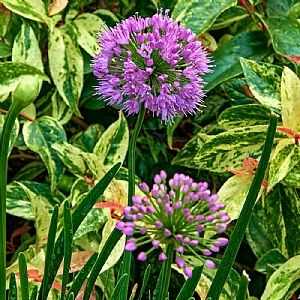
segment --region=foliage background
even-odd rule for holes
[[[99,201],[126,203],[127,178],[126,157],[130,133],[135,123],[135,117],[126,117],[117,106],[109,107],[94,95],[94,87],[98,84],[90,65],[94,53],[98,51],[96,33],[104,22],[110,26],[138,12],[143,17],[150,16],[161,8],[171,10],[169,14],[182,25],[192,29],[207,48],[215,65],[214,72],[205,76],[207,95],[204,108],[195,115],[177,119],[167,126],[147,113],[138,142],[136,161],[137,184],[141,180],[151,183],[154,175],[164,168],[170,176],[177,172],[184,172],[199,181],[208,181],[214,192],[218,192],[222,201],[227,203],[229,212],[233,219],[237,219],[257,166],[249,157],[259,159],[264,142],[270,109],[281,115],[280,126],[287,129],[277,131],[272,159],[267,176],[268,188],[262,189],[251,219],[233,270],[222,295],[223,299],[234,299],[242,269],[250,276],[249,292],[251,296],[263,299],[289,299],[298,295],[300,250],[299,233],[299,146],[298,142],[300,105],[299,63],[300,59],[300,2],[295,0],[241,1],[224,0],[132,1],[86,1],[6,0],[0,3],[0,60],[0,134],[5,115],[11,103],[11,94],[20,80],[33,75],[38,76],[42,84],[41,92],[36,101],[21,113],[11,136],[12,153],[9,158],[9,182],[7,195],[8,233],[8,274],[19,269],[15,262],[18,253],[25,250],[28,269],[38,269],[41,273],[44,256],[44,243],[54,205],[69,201],[72,208],[76,207],[91,188],[117,162],[123,162],[122,169]],[[95,207],[90,213],[74,236],[72,275],[79,271],[91,253],[101,249],[116,220],[109,210]],[[109,298],[114,286],[124,243],[122,239],[98,278],[95,293]],[[207,270],[202,276],[196,292],[204,298],[215,271]],[[140,283],[140,276],[148,264],[133,264],[132,282]],[[154,253],[151,279],[148,287],[152,290],[160,268]],[[175,270],[171,290],[176,294],[184,279]],[[229,236],[234,224],[234,220],[225,235]],[[53,290],[51,297],[57,300],[57,292]],[[284,288],[279,284],[285,282]]]

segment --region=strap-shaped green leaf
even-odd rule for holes
[[[119,298],[120,293],[122,288],[125,283],[128,276],[128,274],[123,274],[122,276],[117,283],[112,294],[110,299],[113,300],[118,300]]]
[[[9,289],[8,300],[17,300],[17,287],[15,274],[13,271],[10,275]]]
[[[18,259],[19,265],[20,280],[20,284],[22,300],[29,300],[29,294],[28,279],[27,268],[27,264],[26,259],[24,253],[21,252],[19,255],[19,261]]]
[[[87,195],[78,206],[77,206],[72,215],[73,229],[74,234],[81,223],[96,202],[103,193],[118,171],[120,167],[121,163],[118,163],[107,172],[104,176]],[[45,279],[43,279],[39,296],[38,300],[45,299],[45,298],[42,298],[41,290],[42,290],[46,298],[47,296],[55,277],[58,269],[63,258],[64,248],[64,228],[60,234],[55,244],[54,253],[54,257],[47,276],[48,285],[45,285]],[[118,241],[122,234],[119,230],[114,230],[119,232],[117,234],[117,239],[115,243]],[[107,242],[111,241],[109,238]]]
[[[151,267],[149,266],[151,265],[148,265],[145,271],[144,275],[141,289],[139,295],[138,300],[141,300],[142,297],[146,287],[150,274]]]
[[[196,267],[193,269],[192,274],[192,278],[188,278],[181,289],[180,292],[177,297],[176,300],[183,300],[187,299],[193,295],[200,278],[202,273],[203,268],[203,264],[202,266]]]
[[[39,286],[35,285],[32,291],[30,298],[30,300],[36,300],[38,295],[38,287]]]
[[[61,299],[63,299],[65,294],[67,282],[68,281],[70,265],[71,264],[72,252],[73,230],[71,214],[70,209],[70,205],[69,201],[65,201],[64,204],[64,257],[64,262],[63,271],[62,284]]]

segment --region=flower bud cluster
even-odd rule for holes
[[[166,181],[167,175],[165,171],[161,171],[160,174],[155,175],[153,186],[151,190],[146,183],[139,184],[139,186],[146,196],[142,198],[135,195],[132,199],[134,204],[124,208],[124,217],[132,221],[126,222],[118,222],[115,227],[129,237],[139,232],[140,237],[136,238],[133,237],[128,239],[125,246],[125,250],[130,251],[135,251],[138,246],[148,243],[152,243],[152,248],[146,253],[140,252],[138,256],[139,260],[143,261],[147,259],[147,254],[155,249],[165,246],[169,244],[173,244],[177,256],[175,262],[179,268],[183,268],[185,273],[188,277],[192,277],[192,272],[183,259],[183,254],[187,252],[192,253],[202,261],[204,260],[198,253],[202,252],[204,256],[210,256],[214,252],[218,252],[220,247],[227,245],[228,239],[220,237],[215,239],[210,239],[204,238],[204,232],[208,231],[217,233],[221,233],[225,231],[227,227],[226,223],[230,221],[228,214],[224,211],[225,203],[217,203],[218,195],[211,193],[206,182],[195,183],[192,178],[183,174],[175,174],[168,182],[168,186]],[[211,260],[205,260],[206,267],[214,268],[216,264]],[[159,256],[159,260],[164,260],[168,259],[165,253],[162,251]]]

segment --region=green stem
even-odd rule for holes
[[[243,207],[228,244],[209,291],[206,299],[210,298],[212,300],[218,300],[235,259],[244,235],[247,226],[261,186],[268,164],[273,145],[273,142],[276,130],[277,121],[277,117],[272,111],[266,139],[261,158],[255,175]]]
[[[167,258],[168,259],[163,262],[163,265],[159,280],[159,287],[158,296],[156,299],[160,300],[164,300],[167,299],[168,295],[169,286],[171,274],[171,266],[173,262],[174,250],[174,245],[172,244],[168,244],[166,250],[166,254]]]
[[[128,160],[128,206],[132,206],[132,197],[135,192],[135,152],[136,144],[142,125],[146,111],[146,109],[142,106],[138,115],[138,118],[136,123],[134,129],[129,145]],[[131,252],[128,251],[124,251],[123,262],[122,272],[121,276],[124,274],[130,274],[131,260]],[[129,283],[129,275],[126,279],[120,294],[120,300],[125,300],[127,299]]]
[[[5,120],[1,137],[0,142],[0,203],[0,266],[0,299],[6,299],[6,276],[5,278],[6,270],[6,192],[7,176],[9,143],[12,130],[16,119],[22,108],[17,101],[13,101]]]

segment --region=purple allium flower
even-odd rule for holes
[[[163,121],[167,122],[177,116],[181,116],[187,113],[194,114],[202,105],[202,99],[204,95],[203,88],[204,82],[201,76],[210,72],[210,61],[207,54],[200,41],[196,41],[196,36],[191,30],[181,26],[168,16],[168,11],[161,11],[149,18],[142,18],[136,15],[125,20],[111,28],[104,25],[101,29],[98,37],[100,49],[100,53],[95,55],[93,62],[94,74],[99,80],[99,85],[96,89],[96,93],[100,95],[101,99],[109,101],[109,105],[122,104],[129,115],[138,113],[142,105],[155,116],[161,116]]]
[[[144,233],[142,237],[129,239],[126,243],[125,250],[129,251],[133,251],[141,245],[148,243],[152,243],[152,248],[145,253],[139,254],[138,259],[145,260],[148,253],[158,248],[162,245],[164,250],[169,245],[173,245],[176,256],[175,262],[179,267],[184,269],[184,274],[189,277],[192,276],[192,271],[185,262],[183,258],[183,253],[192,253],[205,264],[208,268],[214,268],[214,263],[210,260],[206,260],[197,253],[199,252],[206,256],[212,255],[212,252],[219,252],[219,247],[224,246],[228,243],[228,239],[221,237],[213,239],[208,239],[203,237],[203,232],[207,231],[219,233],[225,231],[227,226],[226,223],[229,217],[226,212],[222,211],[226,206],[215,203],[218,199],[217,195],[212,195],[206,182],[195,183],[190,177],[183,174],[175,174],[169,181],[167,186],[166,175],[162,173],[155,177],[155,181],[147,199],[134,196],[134,202],[132,206],[123,208],[127,212],[125,217],[132,221],[126,222],[118,222],[115,227],[127,235],[132,232],[134,233]],[[187,192],[192,199],[194,195],[198,195],[197,200],[187,202],[183,200],[185,199]],[[159,256],[159,260],[164,260],[168,259],[163,251]],[[213,205],[215,208],[212,213],[211,208]]]

